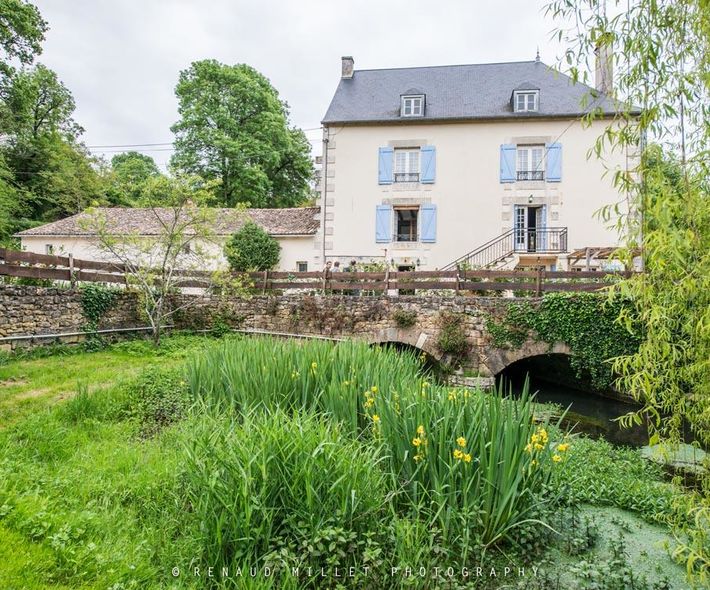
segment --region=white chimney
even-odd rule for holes
[[[600,43],[595,49],[595,88],[601,93],[610,95],[613,94],[613,52],[611,44],[602,39]]]
[[[341,59],[342,67],[341,79],[350,79],[353,77],[354,69],[354,60],[352,56],[343,56]]]

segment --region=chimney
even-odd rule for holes
[[[594,50],[595,54],[595,87],[599,92],[609,95],[613,95],[613,51],[611,42],[602,36],[599,43]]]
[[[354,60],[352,56],[343,56],[341,59],[342,64],[342,68],[341,79],[350,79],[353,77],[354,69]]]

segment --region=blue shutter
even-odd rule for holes
[[[546,144],[546,180],[550,182],[560,182],[562,174],[562,147],[560,143],[554,143],[550,144]]]
[[[427,145],[421,148],[421,183],[430,184],[435,182],[436,168],[436,153],[435,146]]]
[[[420,208],[421,221],[420,219],[421,232],[420,241],[424,243],[432,243],[436,242],[436,205],[430,204],[422,204]]]
[[[503,183],[516,182],[516,155],[517,149],[515,144],[502,144],[500,147],[500,182]]]
[[[392,220],[392,208],[388,205],[376,205],[376,243],[387,243],[391,242]]]
[[[378,170],[378,181],[380,185],[393,183],[393,147],[379,147]]]

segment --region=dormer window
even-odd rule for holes
[[[514,111],[517,112],[537,112],[539,109],[539,90],[526,90],[524,91],[514,91],[513,97]]]
[[[401,98],[401,116],[406,117],[420,117],[424,115],[425,97],[424,95],[403,95]]]

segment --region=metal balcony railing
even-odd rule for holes
[[[544,170],[527,170],[525,171],[517,171],[517,181],[544,181]]]
[[[440,270],[448,270],[458,268],[487,268],[504,259],[516,253],[563,253],[567,251],[567,241],[568,231],[566,227],[549,227],[551,228],[529,229],[519,228],[511,229],[446,265]]]
[[[568,231],[566,227],[549,227],[551,228],[514,229],[514,253],[561,253],[567,251],[567,239]]]
[[[394,183],[407,182],[419,182],[419,173],[399,173],[395,172],[394,175]]]

